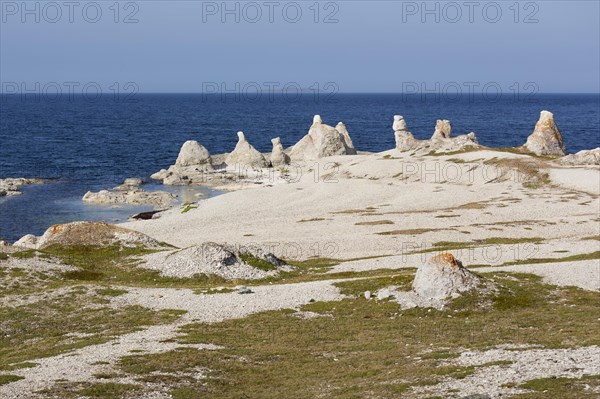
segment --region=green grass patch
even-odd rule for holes
[[[538,258],[522,259],[514,261],[508,262],[503,263],[502,266],[525,264],[555,263],[567,262],[576,261],[591,260],[595,260],[600,259],[600,251],[596,251],[591,253],[577,254],[564,257],[556,258]]]
[[[499,290],[488,298],[492,306],[482,308],[482,298],[472,297],[453,302],[443,311],[428,309],[403,310],[393,301],[366,300],[361,293],[390,285],[408,288],[415,270],[397,271],[397,275],[336,283],[349,298],[340,301],[311,303],[301,308],[326,316],[307,319],[297,317],[294,310],[269,311],[238,319],[209,324],[197,323],[182,327],[178,341],[183,344],[210,343],[224,346],[217,350],[202,350],[183,348],[157,354],[136,354],[120,359],[119,371],[141,381],[160,381],[171,388],[171,393],[180,397],[209,397],[213,398],[258,397],[266,399],[320,397],[349,399],[361,397],[394,398],[403,397],[415,386],[432,386],[448,377],[463,378],[475,372],[478,367],[459,367],[446,362],[466,348],[483,351],[504,344],[516,345],[523,344],[540,345],[547,348],[590,346],[600,344],[596,330],[598,313],[600,309],[596,293],[569,287],[560,287],[544,284],[539,277],[525,274],[492,273],[485,276],[498,286]],[[199,369],[205,370],[206,378],[196,379],[187,377]]]
[[[580,378],[548,378],[531,380],[518,387],[523,389],[532,390],[532,392],[515,395],[513,398],[518,399],[545,399],[550,396],[565,399],[598,399],[598,388],[600,388],[600,375],[586,376]]]
[[[0,375],[0,385],[3,385],[18,381],[24,379],[24,377],[16,375]]]
[[[265,271],[270,271],[277,270],[277,266],[270,263],[264,260],[252,255],[248,253],[240,253],[239,256],[242,261],[252,267]]]

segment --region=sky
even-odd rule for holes
[[[600,1],[456,1],[321,1],[232,1],[112,1],[1,1],[0,5],[0,79],[3,92],[33,90],[59,90],[77,93],[84,90],[155,92],[201,92],[247,90],[274,91],[300,88],[325,92],[395,92],[456,91],[478,93],[485,91],[554,93],[563,92],[600,93]]]

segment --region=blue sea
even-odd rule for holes
[[[84,205],[81,200],[86,191],[112,188],[128,177],[147,178],[153,173],[174,163],[182,143],[190,139],[198,140],[214,154],[231,151],[237,142],[236,131],[243,130],[250,142],[261,151],[271,151],[271,138],[280,136],[285,147],[293,145],[308,131],[314,114],[320,114],[326,124],[345,123],[358,150],[383,151],[394,147],[394,136],[391,127],[394,114],[404,115],[412,133],[418,138],[429,138],[433,132],[436,119],[450,119],[454,135],[475,132],[481,144],[494,147],[521,146],[532,131],[542,109],[552,111],[564,137],[569,152],[600,147],[600,96],[596,94],[539,94],[520,99],[508,94],[498,99],[481,96],[454,98],[432,95],[372,94],[340,94],[318,97],[309,92],[291,98],[284,95],[260,96],[231,96],[192,94],[141,94],[128,98],[117,98],[107,95],[94,99],[77,96],[58,99],[15,95],[0,95],[0,177],[35,177],[53,179],[50,183],[24,187],[22,196],[0,198],[0,237],[13,241],[28,233],[40,234],[52,224],[76,220],[103,220],[114,222],[126,220],[128,216],[150,207],[119,207]],[[198,193],[205,197],[219,194],[210,189],[169,187],[183,199],[192,199]],[[146,190],[165,189],[157,184],[149,184]]]

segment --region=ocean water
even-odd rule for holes
[[[600,95],[544,94],[518,98],[508,95],[498,98],[475,97],[429,96],[393,94],[341,94],[316,96],[308,91],[298,96],[211,95],[193,94],[138,94],[129,98],[114,98],[108,94],[96,99],[63,96],[57,100],[49,96],[0,95],[0,177],[35,177],[56,179],[50,183],[25,187],[21,196],[0,198],[0,236],[12,241],[28,233],[39,234],[52,224],[76,220],[122,221],[132,214],[152,207],[120,207],[85,205],[80,199],[86,191],[112,188],[128,177],[145,177],[174,163],[182,142],[191,139],[198,140],[213,154],[231,151],[237,140],[236,131],[243,130],[250,142],[261,151],[271,151],[271,138],[281,137],[284,147],[292,146],[308,131],[314,114],[320,114],[326,124],[345,123],[358,150],[383,151],[394,147],[394,136],[391,127],[394,113],[403,115],[416,138],[430,138],[437,118],[452,120],[453,135],[475,132],[481,144],[494,147],[521,146],[532,131],[542,109],[552,111],[564,137],[569,153],[600,146]],[[184,198],[206,197],[219,194],[207,188],[168,188]],[[165,187],[149,184],[148,191]]]

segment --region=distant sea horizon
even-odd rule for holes
[[[394,148],[394,135],[391,127],[394,114],[403,115],[411,132],[419,139],[430,138],[438,118],[452,121],[453,135],[475,132],[480,144],[492,147],[513,147],[522,145],[533,130],[542,110],[553,112],[569,153],[600,147],[600,93],[553,93],[515,96],[507,93],[498,98],[464,94],[459,99],[437,94],[432,95],[385,93],[319,93],[318,97],[308,93],[293,97],[277,94],[254,99],[249,96],[200,93],[136,93],[128,97],[105,94],[93,100],[78,95],[51,101],[49,97],[0,94],[0,177],[31,177],[55,179],[54,183],[25,187],[21,196],[0,199],[0,237],[13,241],[28,233],[39,234],[52,224],[81,219],[119,221],[141,208],[127,208],[121,212],[99,207],[83,207],[81,197],[89,190],[111,189],[128,177],[141,177],[148,181],[151,174],[174,163],[181,146],[186,140],[198,140],[213,154],[230,152],[237,142],[236,131],[244,131],[248,141],[260,151],[270,152],[272,138],[280,137],[285,148],[290,147],[306,134],[316,113],[326,124],[334,125],[343,120],[358,151],[378,152]]]

